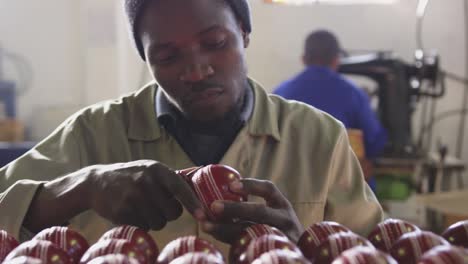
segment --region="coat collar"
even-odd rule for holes
[[[128,138],[133,140],[146,141],[151,141],[160,139],[162,127],[158,121],[155,104],[155,96],[158,86],[156,83],[152,82],[139,90],[128,97],[128,109],[129,113]],[[250,78],[249,83],[253,89],[254,95],[254,106],[252,115],[246,124],[249,134],[253,136],[270,136],[279,141],[280,137],[278,122],[278,107],[272,103],[271,98],[259,84]]]

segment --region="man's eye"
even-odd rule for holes
[[[225,46],[226,42],[226,40],[224,39],[221,40],[208,42],[206,44],[207,47],[212,48],[221,48]]]
[[[155,60],[157,64],[167,64],[175,60],[176,59],[176,55],[172,54],[171,55],[159,56],[156,57]]]

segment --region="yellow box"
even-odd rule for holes
[[[9,119],[3,119],[5,120],[0,120],[0,141],[11,142],[19,142],[24,141],[24,126],[20,121]]]
[[[347,129],[348,136],[349,138],[350,144],[357,157],[360,159],[365,159],[365,150],[362,130],[354,129]]]

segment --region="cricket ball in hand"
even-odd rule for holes
[[[43,262],[49,264],[72,264],[71,259],[69,255],[62,249],[49,241],[41,240],[31,240],[21,244],[8,254],[4,261],[8,261],[21,256],[26,256],[40,259]]]
[[[180,237],[170,242],[164,247],[160,253],[156,263],[161,264],[166,264],[181,256],[191,252],[203,252],[207,254],[211,255],[223,261],[223,257],[219,250],[215,246],[209,242],[203,239],[193,236],[186,236],[184,237]]]
[[[454,245],[464,247],[464,248],[468,248],[468,220],[464,220],[466,221],[461,221],[454,224],[450,226],[442,233],[442,237],[443,237],[450,243]]]
[[[9,235],[6,231],[2,230],[0,230],[0,263],[2,262],[9,253],[19,245],[19,243],[13,236]]]
[[[376,248],[385,252],[389,252],[392,246],[403,234],[408,233],[419,230],[417,226],[402,220],[396,219],[388,219],[383,222],[379,223],[374,229],[368,236],[369,241],[373,244]]]
[[[244,229],[239,236],[239,238],[234,242],[232,244],[230,248],[229,255],[230,262],[234,262],[238,260],[240,256],[247,248],[251,241],[260,237],[264,235],[272,234],[282,236],[288,238],[281,231],[274,227],[268,225],[262,224],[254,224]]]
[[[329,235],[341,232],[352,232],[348,228],[338,223],[330,221],[324,221],[312,225],[306,229],[306,230],[301,236],[298,242],[298,245],[301,250],[303,254],[307,259],[311,260],[316,253],[318,247],[323,241],[327,239]]]
[[[302,253],[298,247],[293,243],[289,240],[283,236],[274,235],[273,233],[268,235],[264,235],[258,238],[251,241],[246,250],[239,258],[239,263],[245,264],[246,263],[250,263],[254,260],[262,255],[262,254],[275,249],[282,249],[292,251],[302,255]]]
[[[416,232],[406,233],[402,237],[395,242],[390,251],[391,254],[395,260],[399,263],[416,263],[419,258],[426,252],[432,248],[439,245],[450,245],[444,238],[428,231],[414,231]]]
[[[90,264],[139,264],[139,262],[134,258],[132,258],[122,254],[110,254],[108,255],[102,256],[95,258],[89,262],[87,263]]]
[[[241,180],[241,175],[234,169],[225,165],[208,165],[196,171],[192,178],[193,187],[197,196],[202,203],[209,219],[214,221],[219,220],[220,217],[215,214],[211,209],[211,205],[214,201],[221,200],[226,200],[240,202],[248,201],[246,197],[233,192],[229,189],[229,185],[233,182]]]
[[[17,257],[8,261],[3,262],[2,264],[43,264],[46,263],[37,258],[30,257],[24,256],[20,256],[22,257]]]
[[[151,264],[147,259],[146,254],[142,251],[133,243],[127,240],[121,239],[108,239],[106,240],[101,240],[96,243],[89,248],[82,257],[80,261],[81,264],[85,264],[98,257],[107,255],[112,254],[122,254],[128,257],[134,258],[141,264]]]
[[[442,246],[437,246],[433,248],[428,251],[418,260],[418,264],[449,264],[468,263],[468,251],[459,247],[450,245],[440,245]]]
[[[351,232],[345,233],[337,233],[331,235],[321,243],[317,249],[316,253],[313,257],[313,263],[321,264],[322,263],[330,263],[342,253],[347,250],[359,246],[366,246],[372,248],[374,248],[372,244],[366,239],[358,235]]]
[[[310,263],[303,255],[298,253],[298,252],[288,250],[276,249],[275,249],[262,254],[261,256],[255,259],[252,263],[253,264],[269,264],[273,263],[278,264],[310,264]]]
[[[383,264],[397,264],[396,260],[386,253],[377,249],[369,247],[362,246],[358,246],[347,250],[343,252],[340,256],[333,261],[332,264],[366,264],[370,263]]]
[[[223,259],[221,259],[211,254],[203,252],[190,252],[178,257],[169,263],[172,264],[224,264],[224,263]]]
[[[66,227],[61,227],[57,226],[55,227],[47,228],[38,233],[33,239],[50,241],[51,242],[65,251],[70,257],[73,263],[78,263],[82,256],[86,251],[89,247],[89,243],[82,235],[75,231]]]
[[[125,226],[120,226],[112,229],[103,234],[100,240],[115,239],[123,239],[127,240],[131,242],[140,250],[145,253],[147,258],[150,263],[154,263],[158,257],[159,251],[158,247],[153,238],[149,235],[147,231],[134,226],[124,225]]]

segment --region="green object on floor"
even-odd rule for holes
[[[407,177],[402,177],[398,175],[385,174],[383,175],[378,175],[376,178],[376,195],[379,200],[406,200],[410,195],[412,191],[412,187],[410,182]]]

